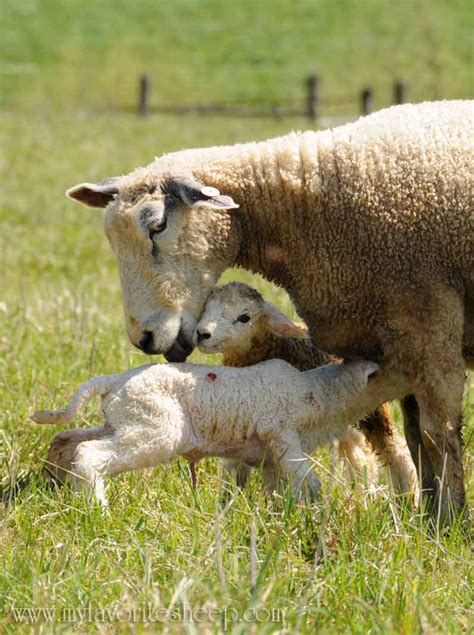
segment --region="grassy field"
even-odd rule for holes
[[[378,106],[388,100],[393,78],[407,80],[410,99],[472,96],[472,3],[468,0],[294,0],[200,0],[96,0],[2,0],[0,34],[0,168],[0,458],[3,501],[0,505],[0,630],[25,632],[25,623],[38,620],[37,632],[108,632],[157,632],[157,619],[165,632],[199,632],[390,633],[460,633],[474,630],[474,566],[471,541],[455,526],[449,535],[430,533],[417,514],[401,508],[386,483],[375,500],[351,490],[339,475],[335,480],[328,449],[315,456],[326,493],[324,509],[296,506],[289,496],[268,501],[260,493],[259,474],[223,513],[219,501],[220,480],[217,460],[202,464],[198,491],[193,492],[185,462],[117,478],[109,485],[110,511],[105,514],[69,489],[50,491],[38,477],[50,440],[58,430],[32,425],[27,414],[37,406],[61,406],[77,385],[93,375],[111,373],[149,361],[129,344],[124,331],[119,283],[114,259],[102,232],[101,213],[77,206],[62,195],[71,184],[127,172],[158,154],[179,148],[264,138],[307,126],[307,121],[153,116],[146,121],[114,111],[134,104],[137,76],[146,69],[154,81],[156,101],[189,101],[298,98],[304,77],[315,69],[322,74],[325,95],[356,94],[365,83],[374,86]],[[465,461],[470,507],[474,502],[474,381],[467,381],[465,405]],[[249,281],[293,317],[286,293],[242,271],[228,271],[223,278]],[[87,422],[99,421],[97,405],[87,412]],[[194,353],[191,360],[211,363],[217,360]]]
[[[240,0],[236,2],[229,0],[96,0],[3,0],[1,4],[0,73],[0,104],[16,109],[129,107],[135,104],[138,75],[147,70],[153,82],[153,100],[161,102],[206,102],[210,100],[276,100],[301,98],[307,74],[317,71],[321,77],[322,109],[331,112],[338,109],[337,100],[351,98],[356,109],[359,92],[367,85],[374,87],[377,107],[390,103],[393,80],[400,79],[406,81],[409,100],[468,97],[474,94],[472,33],[474,18],[471,0],[294,0]]]
[[[269,502],[260,495],[257,476],[248,490],[238,495],[224,515],[219,516],[219,474],[216,460],[203,464],[198,492],[192,491],[185,462],[117,478],[110,485],[111,510],[105,515],[69,490],[50,492],[35,478],[55,429],[35,427],[26,417],[35,405],[62,405],[74,387],[91,375],[114,372],[147,360],[130,346],[124,333],[117,271],[101,228],[101,213],[76,206],[64,198],[63,191],[74,182],[110,175],[147,161],[156,153],[174,147],[262,137],[279,133],[293,122],[274,123],[213,121],[212,133],[196,120],[153,119],[146,123],[129,116],[112,119],[65,116],[36,121],[9,115],[2,118],[2,146],[8,149],[9,162],[3,166],[0,265],[2,270],[0,385],[2,409],[1,455],[3,484],[7,487],[25,473],[32,478],[16,499],[0,510],[0,540],[3,556],[0,578],[1,624],[11,629],[20,616],[13,608],[49,608],[53,613],[23,614],[23,619],[79,621],[81,608],[83,620],[117,620],[116,628],[131,631],[153,630],[153,625],[142,624],[144,607],[167,609],[176,620],[190,607],[216,609],[205,630],[212,632],[227,620],[228,630],[247,631],[236,619],[250,619],[258,631],[386,633],[463,632],[473,626],[472,556],[469,544],[455,527],[450,536],[429,537],[418,515],[400,511],[387,487],[376,501],[353,495],[341,480],[334,487],[329,484],[330,459],[327,451],[317,455],[327,495],[327,510],[303,509],[283,499]],[[470,501],[474,496],[472,471],[474,418],[472,397],[466,396],[466,463]],[[292,310],[284,293],[259,279],[258,288],[288,312]],[[224,276],[252,280],[245,272],[229,272]],[[195,627],[179,624],[171,630],[195,632]],[[317,569],[313,568],[314,553],[319,543]],[[212,361],[194,353],[193,361]],[[132,615],[137,625],[122,622]],[[98,419],[95,408],[87,420]]]

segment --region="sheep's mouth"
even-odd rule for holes
[[[184,362],[188,356],[193,350],[193,345],[189,342],[184,333],[183,329],[181,328],[176,339],[173,344],[164,354],[165,359],[169,362]]]

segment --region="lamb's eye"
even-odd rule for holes
[[[155,221],[151,223],[150,224],[148,228],[149,232],[150,239],[153,241],[155,235],[160,233],[164,231],[165,230],[167,226],[167,221],[165,216],[163,219],[159,221]]]
[[[244,313],[239,316],[238,316],[236,321],[243,323],[247,323],[248,322],[252,319],[251,318],[249,315]]]

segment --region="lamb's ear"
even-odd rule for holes
[[[188,205],[192,207],[205,207],[217,209],[236,209],[240,207],[230,196],[222,195],[216,187],[202,185],[191,178],[185,178],[181,179],[174,179],[169,181],[166,186],[167,190]]]
[[[364,364],[364,369],[368,382],[371,378],[378,373],[379,369],[379,365],[374,362],[368,361],[367,360]]]
[[[90,183],[81,183],[67,190],[66,195],[86,206],[98,208],[105,208],[119,191],[120,177],[113,177],[96,184]]]
[[[297,325],[293,322],[282,312],[270,303],[264,302],[264,314],[266,318],[268,327],[273,334],[283,338],[292,338],[305,339],[309,337],[307,330]]]

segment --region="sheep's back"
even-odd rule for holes
[[[472,198],[473,105],[467,101],[407,105],[390,108],[333,131],[331,153],[321,168],[325,194],[325,212],[330,220],[332,233],[340,238],[350,235],[360,257],[369,251],[383,256],[383,261],[406,267],[407,260],[413,265],[453,268],[472,275],[474,222]]]

